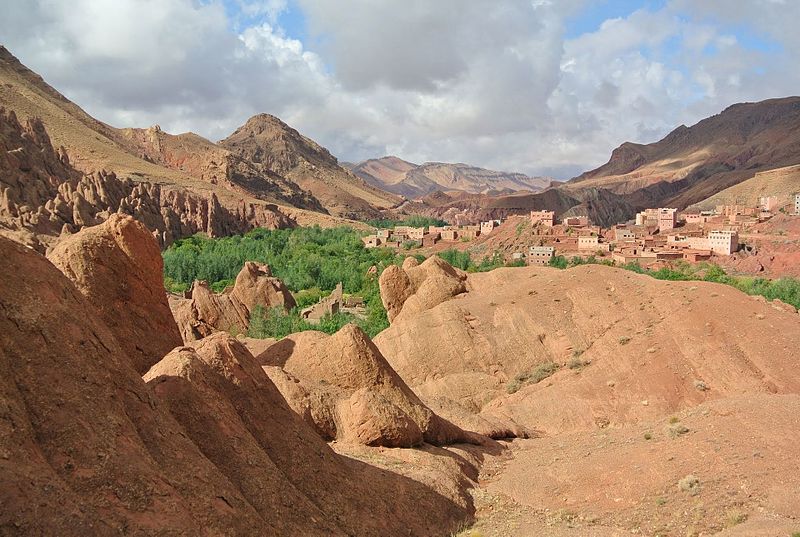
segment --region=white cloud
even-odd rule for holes
[[[286,0],[231,0],[226,11],[220,0],[7,0],[0,18],[0,34],[13,53],[92,114],[117,126],[145,126],[157,122],[170,132],[192,130],[215,140],[226,135],[254,113],[273,112],[344,159],[354,160],[393,152],[414,161],[449,160],[532,173],[551,172],[563,177],[605,162],[612,148],[626,140],[651,142],[681,123],[691,123],[738,101],[796,93],[800,77],[792,67],[800,55],[800,40],[791,23],[800,16],[800,6],[757,0],[739,3],[736,12],[721,0],[700,3],[678,0],[655,12],[644,9],[604,22],[596,31],[566,40],[565,22],[581,8],[583,1],[409,0],[401,4],[388,0],[351,0],[344,9],[339,0],[298,0],[313,40],[305,44],[286,35],[279,16],[290,8]],[[744,26],[780,44],[782,51],[764,52],[747,45],[730,29]]]

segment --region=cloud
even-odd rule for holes
[[[6,45],[26,64],[96,117],[118,126],[144,126],[157,123],[170,132],[195,131],[213,140],[226,136],[250,116],[261,111],[276,114],[347,161],[394,153],[413,161],[460,161],[500,169],[555,174],[563,178],[606,161],[612,148],[624,141],[653,142],[680,123],[692,123],[735,102],[796,93],[800,77],[793,68],[800,54],[800,39],[791,24],[800,14],[798,4],[761,0],[737,3],[737,11],[721,0],[700,3],[674,0],[657,10],[641,9],[604,22],[594,31],[566,40],[565,23],[585,6],[584,1],[409,0],[401,4],[388,0],[351,0],[344,10],[339,0],[168,0],[12,0],[5,3],[0,30]],[[304,43],[285,34],[280,17],[289,10],[302,11],[310,38]]]

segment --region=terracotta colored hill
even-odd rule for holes
[[[585,173],[568,183],[568,189],[573,190],[588,187],[605,188],[622,195],[636,207],[676,206],[681,208],[697,203],[727,188],[753,177],[755,173],[800,163],[800,140],[796,127],[800,118],[800,97],[787,97],[752,103],[735,104],[716,115],[701,121],[692,127],[680,126],[658,142],[645,145],[627,142],[614,150],[608,163],[594,170]]]
[[[214,293],[205,281],[195,281],[186,298],[170,295],[169,304],[179,328],[183,341],[187,343],[206,337],[219,330],[240,333],[248,331],[251,316],[257,307],[263,307],[266,314],[272,307],[280,307],[287,311],[296,305],[292,294],[281,280],[272,276],[269,266],[253,262],[246,262],[236,279],[233,287],[219,293]]]
[[[112,535],[127,532],[143,535],[253,534],[312,535],[448,535],[470,512],[414,480],[336,455],[286,404],[245,347],[225,334],[213,336],[192,348],[178,348],[147,373],[148,385],[139,377],[116,338],[78,289],[41,255],[0,236],[0,270],[15,277],[0,280],[0,386],[5,404],[6,424],[0,437],[0,528],[7,534]]]
[[[411,317],[420,312],[431,308],[457,295],[466,291],[466,274],[454,268],[437,256],[431,256],[420,265],[415,258],[406,258],[402,267],[391,265],[382,272],[379,278],[381,297],[390,322],[402,316]]]
[[[430,408],[459,426],[490,435],[545,433],[552,434],[634,423],[695,406],[706,400],[733,395],[764,393],[796,393],[800,388],[800,375],[796,375],[800,354],[792,342],[800,328],[800,316],[790,307],[757,299],[726,286],[700,282],[665,282],[619,269],[601,266],[584,266],[562,271],[550,268],[513,268],[468,276],[467,293],[410,316],[400,316],[374,341],[391,365]]]
[[[325,211],[320,202],[309,193],[304,191],[296,184],[265,167],[246,160],[215,144],[193,133],[173,135],[163,131],[156,125],[147,129],[123,129],[119,131],[128,143],[132,151],[144,159],[188,174],[210,184],[223,186],[227,189],[268,201],[316,211]]]
[[[800,221],[797,217],[778,213],[768,221],[755,224],[740,235],[740,240],[745,246],[742,250],[720,260],[720,265],[731,273],[738,273],[775,278],[791,277],[800,278]]]
[[[551,187],[541,192],[533,193],[519,193],[500,195],[472,194],[461,192],[433,192],[416,201],[404,203],[392,212],[397,215],[425,215],[443,219],[449,222],[454,222],[459,218],[466,222],[475,222],[492,219],[503,219],[516,215],[526,215],[532,210],[553,210],[558,218],[566,216],[588,215],[593,222],[603,225],[609,225],[632,218],[636,212],[633,206],[622,197],[608,190],[589,188],[577,190],[568,190],[563,187]]]
[[[120,179],[112,173],[100,172],[84,175],[73,168],[64,149],[55,150],[42,122],[36,118],[28,119],[24,126],[19,123],[14,112],[0,109],[0,150],[6,149],[0,153],[0,232],[43,252],[62,236],[76,232],[84,227],[98,224],[117,212],[133,215],[155,232],[160,243],[165,246],[175,239],[203,231],[211,237],[245,232],[255,227],[277,228],[292,225],[291,220],[281,213],[263,205],[240,202],[233,210],[223,207],[214,193],[206,197],[179,190],[170,190],[157,184]]]
[[[163,262],[157,242],[144,225],[129,216],[114,214],[102,224],[88,228],[61,241],[48,256],[49,260],[72,281],[106,323],[133,367],[139,374],[143,374],[174,347],[182,344],[181,338],[169,307],[163,284]]]
[[[522,190],[536,192],[551,186],[553,180],[543,177],[529,177],[520,173],[498,172],[464,164],[452,164],[433,162],[417,165],[392,156],[369,160],[353,165],[352,171],[367,182],[384,190],[412,198],[417,198],[435,191],[462,191],[472,193],[485,193]]]
[[[317,430],[324,439],[372,446],[413,447],[425,442],[436,445],[450,444],[458,442],[482,443],[478,435],[469,434],[431,412],[392,369],[364,332],[355,325],[349,324],[332,336],[310,331],[291,335],[275,343],[258,355],[257,359],[295,411]]]
[[[800,397],[796,394],[776,395],[764,393],[708,401],[670,417],[645,421],[623,428],[609,428],[514,442],[512,459],[487,483],[484,493],[490,501],[479,504],[486,516],[471,530],[487,537],[592,536],[610,537],[630,534],[678,536],[691,535],[712,535],[746,537],[791,536],[798,528],[800,473],[795,471],[798,449],[794,439],[800,427],[797,417],[800,407]]]
[[[363,219],[380,217],[379,209],[395,206],[400,201],[398,197],[368,184],[338,164],[337,159],[324,148],[287,125],[276,117],[266,114],[260,114],[251,118],[223,141],[218,144],[239,156],[294,181],[304,189],[309,191],[333,214],[349,218]]]

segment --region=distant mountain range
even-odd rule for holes
[[[418,165],[393,156],[387,156],[348,165],[352,171],[367,182],[381,189],[413,199],[438,191],[456,191],[500,195],[519,191],[540,192],[556,183],[553,179],[546,177],[530,177],[520,173],[500,172],[460,163],[453,164],[433,162]]]

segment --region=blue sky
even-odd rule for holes
[[[789,0],[468,0],[49,0],[6,0],[0,23],[0,38],[23,62],[96,117],[115,126],[146,126],[157,123],[170,132],[194,131],[212,140],[223,138],[253,114],[271,112],[330,149],[339,159],[354,161],[392,153],[411,161],[457,161],[498,169],[566,178],[606,162],[612,150],[624,141],[653,143],[681,124],[690,125],[737,102],[800,94],[800,34],[796,31],[800,2]]]

